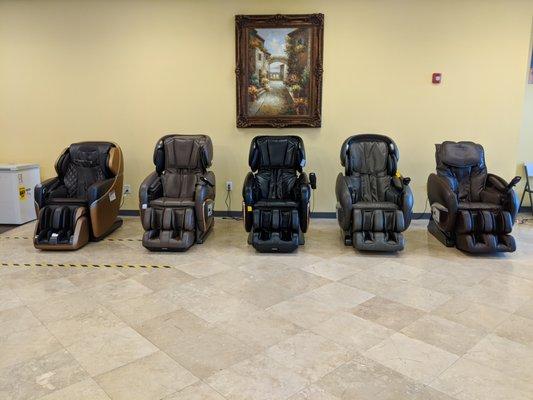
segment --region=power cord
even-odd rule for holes
[[[427,197],[426,199],[425,206],[423,211],[420,215],[419,217],[415,218],[412,219],[414,220],[418,220],[422,219],[425,215],[427,208],[429,199]]]
[[[242,219],[243,218],[237,217],[232,217],[231,214],[231,203],[232,205],[231,191],[227,189],[226,190],[226,196],[224,201],[226,206],[226,216],[221,218],[224,219],[230,219],[238,221]]]

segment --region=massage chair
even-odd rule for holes
[[[518,199],[513,187],[520,181],[520,177],[516,177],[509,183],[495,175],[487,173],[483,146],[472,142],[446,142],[436,145],[436,155],[437,173],[430,174],[427,185],[428,195],[432,213],[428,226],[429,232],[448,247],[455,246],[459,249],[469,253],[513,252],[516,248],[515,239],[510,235],[518,209]]]
[[[360,134],[348,138],[342,145],[340,154],[341,164],[345,169],[345,174],[339,173],[336,183],[337,211],[337,217],[341,230],[342,237],[346,245],[353,245],[357,250],[387,252],[393,252],[403,250],[404,246],[404,239],[402,233],[410,224],[412,216],[413,196],[409,186],[410,178],[402,177],[397,171],[397,163],[399,159],[399,151],[394,141],[386,136],[374,134]]]
[[[118,216],[123,191],[123,158],[121,150],[116,144],[108,142],[82,142],[71,145],[61,153],[55,165],[57,176],[43,182],[35,187],[35,203],[37,218],[34,239],[34,247],[44,250],[75,250],[85,245],[89,240],[94,241],[100,240],[122,225],[122,221]]]
[[[195,243],[202,243],[210,231],[214,224],[215,176],[213,172],[206,170],[212,165],[213,149],[210,137],[205,135],[169,135],[161,138],[156,145],[153,158],[155,169],[141,184],[139,194],[141,222],[145,231],[142,241],[143,246],[150,250],[157,251],[184,251],[188,249]]]
[[[249,232],[248,241],[258,252],[292,252],[304,243],[304,234],[308,229],[310,217],[309,205],[311,194],[311,190],[316,188],[316,174],[310,174],[311,182],[302,170],[306,162],[304,145],[302,139],[296,136],[259,136],[252,139],[249,156],[249,165],[252,171],[247,174],[243,187],[243,213],[245,229]]]

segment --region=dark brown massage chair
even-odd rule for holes
[[[304,243],[304,234],[308,229],[310,217],[309,205],[311,194],[311,190],[316,188],[316,174],[310,173],[310,180],[302,170],[306,162],[305,150],[302,138],[295,136],[258,136],[252,140],[249,156],[249,165],[252,171],[247,174],[243,187],[243,210],[245,230],[249,232],[248,241],[258,252],[292,252]]]
[[[215,176],[213,172],[206,170],[212,165],[213,149],[210,137],[205,135],[168,135],[160,139],[155,148],[153,160],[156,168],[141,184],[139,195],[141,221],[145,231],[142,242],[144,247],[153,251],[184,251],[188,249],[195,243],[202,243],[210,231],[214,224]]]
[[[349,137],[342,145],[340,154],[341,165],[345,167],[345,174],[339,173],[336,183],[337,211],[337,218],[345,245],[353,245],[356,249],[366,251],[391,252],[403,250],[404,246],[404,238],[402,232],[408,228],[412,219],[413,196],[409,186],[410,178],[402,177],[397,171],[397,165],[399,158],[399,151],[393,140],[386,136],[375,134],[362,134]]]
[[[121,150],[116,144],[109,142],[82,142],[71,145],[62,152],[55,164],[57,177],[46,180],[35,187],[35,203],[37,218],[34,239],[34,247],[44,250],[75,250],[85,245],[89,240],[94,241],[100,240],[122,225],[122,221],[118,216],[123,190],[123,174],[124,164]]]
[[[518,209],[518,198],[513,188],[521,177],[516,177],[509,183],[495,175],[487,173],[483,146],[472,142],[446,142],[436,145],[436,155],[437,173],[429,176],[427,185],[428,195],[432,213],[428,227],[429,232],[448,247],[455,246],[459,249],[469,253],[513,252],[516,248],[515,239],[510,235]]]

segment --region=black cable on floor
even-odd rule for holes
[[[426,199],[425,206],[423,211],[419,217],[415,218],[412,219],[414,220],[418,220],[422,219],[425,215],[427,208],[429,199],[427,197]]]

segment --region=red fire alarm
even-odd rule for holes
[[[435,84],[440,84],[442,80],[442,74],[440,73],[433,73],[432,76],[432,83]]]

